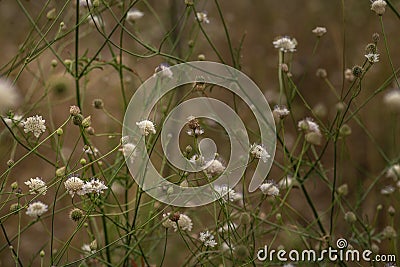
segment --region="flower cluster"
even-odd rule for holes
[[[287,36],[286,36],[276,39],[273,43],[274,47],[285,53],[288,52],[295,52],[296,50],[297,42],[295,38],[291,38]]]
[[[32,203],[28,206],[26,213],[29,216],[34,217],[38,217],[42,215],[46,212],[48,211],[48,206],[45,204],[39,201]]]
[[[270,180],[264,183],[259,187],[263,194],[270,196],[278,196],[280,191],[279,190],[278,186],[276,185],[274,181]]]
[[[312,118],[308,117],[298,122],[298,126],[299,130],[304,132],[305,134],[305,140],[310,143],[316,145],[320,145],[321,141],[322,135],[320,131],[319,126],[318,124],[314,122]]]
[[[242,195],[239,193],[238,193],[233,189],[226,185],[218,186],[220,185],[215,185],[214,188],[215,193],[218,197],[222,198],[225,202],[229,201],[234,202],[234,201],[242,199]]]
[[[109,187],[105,186],[103,182],[99,180],[94,178],[89,181],[84,182],[83,180],[76,176],[73,176],[69,178],[64,182],[64,185],[67,191],[71,196],[73,198],[75,194],[79,195],[81,196],[86,194],[95,193],[99,195],[101,193]]]
[[[203,242],[204,246],[213,248],[214,247],[218,244],[217,243],[214,238],[214,234],[213,236],[207,229],[207,231],[201,232],[199,238],[200,241]]]
[[[23,120],[24,131],[25,133],[32,132],[37,139],[41,134],[45,132],[46,128],[45,124],[45,120],[41,117],[43,116],[36,115],[34,116],[28,117],[24,122]]]
[[[250,150],[250,154],[255,157],[255,158],[260,159],[265,163],[269,160],[267,159],[271,157],[270,156],[266,149],[265,149],[263,145],[259,145],[254,143],[251,147]]]
[[[142,135],[147,136],[151,133],[153,134],[157,133],[156,132],[155,126],[153,122],[149,120],[142,120],[144,121],[136,122],[136,124],[139,128]]]
[[[30,188],[30,193],[33,194],[40,194],[45,195],[47,190],[47,187],[45,183],[40,177],[35,177],[37,178],[32,178],[24,183]]]
[[[193,226],[192,219],[191,221],[190,217],[184,214],[176,213],[172,214],[168,213],[164,214],[163,215],[163,220],[164,220],[162,224],[165,228],[174,228],[175,233],[179,229],[185,231],[191,231]]]

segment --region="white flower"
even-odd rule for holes
[[[123,152],[124,157],[128,159],[129,158],[131,163],[133,163],[133,161],[136,155],[136,145],[132,143],[125,143],[127,144],[123,144],[122,146],[119,150]]]
[[[277,39],[273,42],[274,47],[278,49],[283,52],[295,52],[296,50],[297,42],[295,38],[291,38],[286,36],[285,37],[281,37]]]
[[[22,119],[23,119],[22,115],[13,115],[13,117],[9,118],[4,118],[4,120],[6,123],[10,128],[14,126],[15,125],[17,125],[19,127],[23,127],[23,123]]]
[[[45,183],[40,177],[35,177],[37,178],[32,178],[24,183],[30,188],[30,193],[33,194],[40,194],[45,195],[47,190],[47,187]]]
[[[175,213],[177,214],[172,215],[173,219],[172,221],[170,213],[166,213],[168,214],[163,214],[163,218],[164,220],[162,224],[164,227],[168,228],[173,227],[175,232],[178,231],[178,225],[180,230],[187,231],[191,231],[193,226],[192,220],[187,215],[183,214]]]
[[[157,133],[156,132],[155,126],[153,122],[149,120],[142,120],[144,121],[136,122],[136,124],[140,130],[142,135],[147,136],[151,133],[153,134]]]
[[[79,0],[79,5],[85,7],[92,7],[92,3],[91,0]]]
[[[190,136],[197,136],[195,137],[202,135],[204,132],[205,131],[201,128],[197,128],[193,130],[192,129],[188,130],[187,133]]]
[[[262,145],[259,145],[254,143],[251,147],[250,150],[250,154],[255,157],[255,158],[260,159],[265,163],[267,162],[268,158],[270,158],[270,156],[268,152],[266,150]]]
[[[0,112],[2,112],[8,109],[8,108],[16,106],[17,102],[18,102],[19,96],[17,92],[15,87],[7,80],[0,78]]]
[[[346,69],[344,72],[344,76],[347,81],[352,82],[354,81],[355,77],[351,69]]]
[[[290,114],[290,111],[285,107],[287,106],[281,105],[276,105],[273,110],[273,115],[276,120],[281,119],[283,119]]]
[[[87,182],[83,185],[82,190],[86,193],[97,193],[98,195],[102,193],[104,192],[102,191],[108,189],[108,187],[104,185],[104,182],[97,179],[93,179],[89,182]]]
[[[204,243],[204,246],[208,247],[212,247],[212,248],[217,245],[217,244],[214,238],[214,234],[213,236],[208,230],[204,232],[202,232],[200,233],[199,240]]]
[[[170,78],[174,77],[173,76],[173,74],[171,70],[170,69],[170,65],[167,63],[162,63],[156,67],[155,70],[155,76],[158,73],[160,73],[161,77]]]
[[[318,37],[322,37],[323,35],[327,33],[327,29],[324,27],[317,27],[313,29],[312,32],[313,33]]]
[[[66,189],[73,199],[75,193],[82,196],[83,194],[84,196],[86,192],[85,191],[83,188],[84,184],[83,179],[82,181],[79,177],[75,177],[73,176],[69,178],[64,182],[64,185]]]
[[[42,116],[35,115],[35,116],[28,117],[24,122],[23,120],[24,130],[25,133],[32,132],[37,139],[41,134],[42,133],[44,133],[46,129],[45,122],[45,121],[42,117]]]
[[[318,124],[314,122],[312,118],[307,117],[307,118],[304,119],[298,122],[298,126],[299,130],[305,131],[307,133],[311,132],[320,134],[321,133]]]
[[[395,188],[393,186],[389,185],[381,189],[380,193],[383,195],[388,195],[392,194],[395,190]]]
[[[400,164],[397,164],[393,165],[388,169],[386,173],[386,177],[391,178],[395,181],[399,180],[400,178]]]
[[[368,59],[369,62],[373,64],[374,63],[380,62],[379,61],[379,54],[373,53],[369,53],[364,56]]]
[[[383,101],[390,110],[393,111],[400,112],[400,91],[399,89],[395,89],[386,93],[384,96]]]
[[[83,148],[83,152],[86,154],[96,156],[98,155],[99,151],[96,147],[92,146],[87,146],[86,144]]]
[[[48,206],[45,204],[39,201],[32,203],[28,206],[26,213],[28,216],[35,217],[41,216],[43,214],[48,211]]]
[[[266,181],[268,182],[264,183],[259,187],[263,194],[264,194],[271,196],[278,196],[279,194],[279,189],[275,184],[273,181]]]
[[[203,11],[204,12],[197,12],[196,17],[197,15],[197,20],[201,23],[202,23],[205,22],[203,23],[209,24],[210,22],[208,18],[207,12]]]
[[[130,22],[134,22],[139,19],[141,19],[144,15],[144,13],[137,9],[132,9],[128,11],[126,18],[126,20]]]
[[[242,199],[242,195],[239,193],[235,192],[235,190],[231,188],[230,188],[226,185],[218,186],[220,185],[215,185],[214,188],[214,190],[218,197],[222,198],[225,202],[229,201],[234,202],[234,201]]]
[[[221,174],[225,171],[225,167],[222,163],[222,162],[217,159],[213,159],[215,160],[208,161],[205,165],[209,166],[205,169],[206,174],[212,176],[220,175]]]
[[[385,8],[387,4],[384,0],[375,0],[371,5],[371,10],[375,12],[378,15],[383,15],[385,12]]]

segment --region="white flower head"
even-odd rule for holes
[[[170,78],[169,79],[173,77],[173,74],[168,63],[162,63],[156,67],[154,76],[155,75],[158,73],[160,73],[161,77],[168,78]]]
[[[92,146],[85,145],[83,148],[83,152],[86,154],[96,156],[99,154],[99,150],[96,147]]]
[[[46,212],[48,211],[48,206],[45,204],[39,201],[35,202],[30,204],[29,205],[26,212],[27,215],[33,217],[38,217],[42,215]]]
[[[142,135],[147,136],[151,133],[153,134],[157,133],[156,132],[155,126],[153,122],[149,120],[142,120],[144,121],[136,122],[136,124],[139,128]]]
[[[286,117],[290,114],[290,112],[287,108],[286,106],[282,105],[276,105],[273,110],[273,115],[276,120],[284,119]]]
[[[22,119],[23,119],[22,115],[18,115],[16,114],[11,117],[8,117],[4,118],[5,123],[11,128],[12,127],[15,125],[19,127],[23,127],[23,123]]]
[[[393,165],[388,169],[386,173],[386,177],[391,178],[395,181],[400,180],[400,164],[395,164]]]
[[[400,112],[400,91],[399,89],[395,89],[386,93],[384,96],[383,101],[389,109],[390,110],[396,112]]]
[[[19,98],[19,96],[15,87],[8,80],[1,78],[0,79],[0,112],[2,112],[6,110],[11,107],[15,107],[17,105]]]
[[[265,194],[271,196],[278,196],[279,194],[279,189],[275,183],[274,181],[270,180],[264,183],[259,187],[263,194]]]
[[[221,174],[225,171],[226,167],[224,165],[221,161],[217,159],[213,159],[213,160],[206,162],[205,165],[208,166],[205,170],[206,174],[212,176],[216,176]]]
[[[314,122],[312,118],[307,117],[307,118],[304,119],[298,122],[298,126],[299,130],[303,131],[307,133],[311,132],[321,134],[318,124]]]
[[[250,154],[255,157],[255,158],[260,159],[265,163],[267,162],[270,157],[269,153],[267,151],[264,147],[263,145],[255,144],[255,143],[251,146],[250,150]]]
[[[295,38],[287,37],[289,36],[286,36],[278,38],[273,42],[274,47],[285,53],[288,52],[295,52],[296,50],[297,42]]]
[[[40,135],[46,131],[45,120],[41,117],[43,116],[36,115],[34,116],[28,117],[24,122],[23,120],[24,131],[25,133],[32,132],[35,137],[38,138]]]
[[[214,247],[218,244],[217,243],[214,238],[214,235],[213,235],[207,230],[208,231],[200,232],[199,239],[202,243],[203,241],[204,246],[213,248]]]
[[[318,37],[321,37],[327,33],[327,29],[324,27],[317,27],[313,29],[312,32],[313,33]]]
[[[196,17],[197,15],[197,19],[200,23],[204,23],[209,24],[210,22],[208,18],[208,15],[206,11],[201,11],[203,12],[197,12]]]
[[[172,215],[169,213],[165,214],[163,214],[163,220],[164,220],[162,224],[165,228],[174,228],[174,232],[178,231],[178,226],[180,230],[187,231],[191,231],[193,226],[193,225],[192,221],[188,215],[176,213]]]
[[[376,0],[372,2],[371,6],[371,10],[375,12],[376,14],[381,16],[382,15],[385,13],[385,9],[387,4],[386,1],[382,0]]]
[[[47,190],[47,187],[45,183],[40,177],[35,177],[37,178],[32,178],[24,183],[30,188],[30,193],[33,194],[40,194],[45,195]]]
[[[379,62],[379,54],[375,53],[369,53],[364,56],[367,58],[367,59],[371,64]]]
[[[104,190],[108,189],[108,187],[104,185],[104,182],[97,179],[92,179],[91,181],[87,182],[82,186],[82,190],[86,193],[95,193],[98,195],[102,193],[103,193]]]
[[[140,19],[144,16],[144,13],[137,9],[132,9],[128,11],[126,18],[126,20],[133,23],[134,22]]]
[[[81,196],[86,194],[85,189],[84,191],[83,187],[85,183],[80,178],[75,176],[71,176],[71,177],[67,179],[64,183],[65,188],[67,191],[71,196],[73,198],[75,194],[81,195]]]
[[[219,197],[224,201],[226,202],[228,201],[233,202],[237,200],[241,200],[242,199],[242,195],[239,193],[235,192],[235,190],[226,185],[218,186],[220,185],[215,185],[214,188],[215,194]]]
[[[133,162],[133,161],[137,154],[136,151],[137,153],[136,145],[132,143],[129,142],[129,143],[122,144],[121,149],[120,147],[119,151],[122,151],[123,154],[126,159],[130,158],[129,159],[132,164]]]

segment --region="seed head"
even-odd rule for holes
[[[83,216],[83,212],[79,208],[75,208],[71,210],[69,214],[69,217],[72,221],[77,222],[81,220]]]
[[[360,66],[357,65],[353,67],[352,70],[352,74],[357,78],[363,77],[362,76],[363,72],[363,68]]]

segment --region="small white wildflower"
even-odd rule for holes
[[[239,193],[235,192],[235,190],[231,188],[230,188],[226,185],[218,186],[220,185],[215,185],[214,187],[215,195],[216,193],[218,197],[222,198],[225,202],[229,201],[234,202],[234,201],[242,199],[242,195]]]
[[[399,89],[395,89],[386,93],[384,96],[383,101],[389,109],[390,110],[396,112],[400,112],[400,91]]]
[[[173,74],[171,70],[170,69],[170,65],[167,63],[162,63],[156,67],[155,70],[155,74],[160,73],[161,77],[170,78],[174,77],[173,76]]]
[[[207,12],[203,11],[204,12],[197,12],[196,17],[197,15],[197,19],[200,23],[204,23],[203,22],[207,24],[211,23],[210,22],[208,18],[208,16]]]
[[[15,107],[17,104],[19,97],[19,96],[16,89],[8,80],[1,78],[0,79],[0,112],[2,112],[8,109],[8,108]]]
[[[66,189],[73,199],[75,193],[79,195],[85,195],[86,192],[85,192],[83,188],[84,184],[83,179],[82,181],[79,177],[75,177],[73,176],[69,178],[64,182],[64,185]]]
[[[278,49],[283,52],[295,52],[296,50],[297,42],[295,38],[291,38],[287,36],[283,37],[281,37],[277,39],[273,42],[274,47]]]
[[[95,193],[99,195],[100,194],[104,192],[102,191],[108,189],[108,187],[104,185],[104,182],[97,179],[92,179],[91,181],[87,182],[82,186],[82,190],[86,193]]]
[[[122,146],[119,150],[120,152],[121,150],[125,158],[129,158],[130,162],[133,163],[133,161],[136,156],[136,145],[132,143],[126,143],[122,145]]]
[[[379,54],[373,53],[369,53],[364,56],[368,59],[369,62],[373,64],[374,63],[380,62],[379,61]]]
[[[347,81],[352,82],[354,81],[355,77],[353,74],[352,70],[348,68],[348,70],[347,68],[344,72],[344,76]]]
[[[276,120],[284,119],[286,117],[290,114],[290,111],[285,107],[287,106],[281,105],[276,105],[273,110],[273,115]]]
[[[14,115],[10,118],[4,118],[5,123],[11,128],[12,127],[15,125],[19,127],[23,127],[23,123],[22,119],[23,119],[22,115]]]
[[[188,130],[187,133],[189,136],[196,136],[196,137],[201,135],[205,132],[204,131],[202,128],[197,128],[193,130]]]
[[[86,154],[96,156],[99,154],[99,150],[95,147],[93,146],[89,146],[85,145],[83,148],[83,152]]]
[[[209,166],[205,169],[206,174],[210,175],[211,176],[216,176],[221,174],[225,171],[225,167],[220,160],[216,159],[213,159],[205,164]]]
[[[271,157],[270,156],[266,149],[261,145],[255,144],[255,143],[251,146],[250,150],[250,154],[256,158],[260,159],[265,163],[269,160],[267,159]]]
[[[147,136],[151,133],[153,134],[157,133],[156,132],[155,126],[153,122],[149,120],[142,120],[144,121],[136,122],[136,124],[140,130],[142,135]]]
[[[307,117],[307,118],[304,119],[298,122],[298,126],[299,130],[300,130],[304,131],[308,133],[309,132],[320,133],[319,125],[318,124],[314,122],[312,118]]]
[[[37,138],[42,134],[40,133],[44,133],[46,129],[45,122],[45,120],[41,117],[43,116],[36,115],[34,116],[28,117],[24,122],[23,120],[24,130],[25,133],[32,132],[35,137]]]
[[[263,194],[265,194],[271,196],[278,196],[279,194],[279,189],[275,184],[273,181],[268,181],[264,183],[259,187]]]
[[[395,188],[393,186],[389,185],[381,189],[380,193],[383,195],[388,195],[392,194],[395,190]]]
[[[213,248],[214,247],[218,244],[217,243],[214,238],[214,234],[213,236],[208,230],[204,232],[202,232],[200,233],[199,240],[204,243],[204,246]]]
[[[400,164],[397,164],[393,165],[388,169],[386,173],[386,177],[391,178],[395,181],[399,180],[400,178]]]
[[[92,3],[91,0],[79,0],[79,5],[85,7],[92,7]]]
[[[317,27],[313,29],[312,32],[313,33],[318,37],[322,37],[323,35],[327,33],[327,29],[324,27]]]
[[[371,10],[375,12],[376,14],[381,16],[382,15],[385,13],[385,9],[387,4],[384,0],[376,0],[372,2],[371,6]]]
[[[92,244],[84,244],[83,246],[82,244],[81,250],[87,255],[89,255],[94,253],[97,251],[94,249],[92,249]]]
[[[32,203],[28,206],[26,213],[29,216],[34,217],[38,217],[42,215],[46,212],[48,211],[48,206],[45,204],[39,201]]]
[[[139,19],[141,19],[144,15],[144,13],[137,9],[132,9],[128,11],[126,18],[126,20],[130,22],[134,22],[138,20]]]
[[[174,228],[174,232],[178,231],[178,225],[180,230],[187,231],[191,231],[193,226],[192,220],[187,215],[183,214],[176,213],[172,215],[169,213],[165,214],[163,214],[163,220],[164,220],[162,224],[165,228],[170,228],[170,227]]]
[[[30,188],[30,193],[33,194],[40,194],[45,195],[47,190],[47,187],[45,183],[40,177],[35,177],[37,178],[32,178],[24,183]]]

